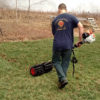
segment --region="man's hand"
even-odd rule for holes
[[[81,41],[77,43],[73,46],[75,47],[76,47],[76,48],[81,46],[84,42]]]
[[[77,47],[81,47],[82,43],[83,42],[79,42],[75,44],[76,46]]]

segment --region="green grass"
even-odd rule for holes
[[[32,77],[29,73],[30,66],[41,63],[45,61],[51,60],[52,54],[52,39],[49,39],[30,42],[21,42],[5,43],[1,43],[0,46],[0,100],[100,100],[100,35],[97,35],[97,39],[95,43],[91,44],[86,44],[81,47],[82,48],[75,49],[76,55],[78,60],[79,60],[78,64],[76,64],[76,69],[75,76],[73,79],[72,74],[72,64],[70,64],[68,72],[68,79],[69,83],[63,90],[59,90],[57,86],[57,77],[55,69],[51,72],[38,77]]]

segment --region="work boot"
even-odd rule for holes
[[[61,89],[65,87],[68,83],[68,82],[69,81],[65,80],[60,82],[58,87],[60,88],[58,89]]]

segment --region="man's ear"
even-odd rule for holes
[[[58,13],[62,12],[60,11],[62,10],[58,9]]]

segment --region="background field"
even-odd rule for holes
[[[16,10],[4,9],[0,9],[0,29],[2,29],[3,37],[0,32],[0,42],[11,41],[24,41],[35,40],[39,39],[50,38],[52,37],[51,28],[51,23],[53,19],[52,17],[56,16],[57,14],[58,13],[44,12],[46,13],[42,12],[34,12],[22,11],[18,10],[17,13],[17,18],[16,15]],[[92,17],[95,18],[96,21],[99,27],[100,27],[100,13],[89,13],[81,12],[83,13],[68,12],[78,17],[79,19],[79,17],[84,18],[88,18]],[[88,26],[88,21],[80,21],[86,26]],[[90,27],[85,27],[85,32],[88,28]],[[75,30],[76,35],[78,34],[77,30]]]
[[[96,42],[92,44],[86,44],[81,47],[82,48],[75,49],[76,55],[78,60],[79,60],[78,64],[76,64],[76,69],[75,76],[73,79],[72,74],[72,65],[71,63],[69,69],[68,74],[68,78],[69,84],[63,90],[59,90],[57,86],[57,77],[55,69],[51,72],[38,77],[32,77],[29,73],[30,66],[41,63],[41,62],[51,60],[52,52],[52,39],[39,40],[28,42],[13,42],[7,43],[9,42],[1,43],[0,46],[0,100],[99,100],[100,98],[100,34],[96,34]]]

